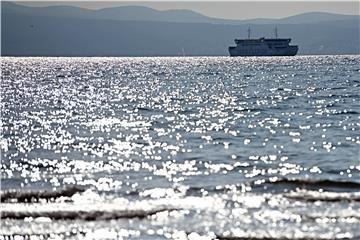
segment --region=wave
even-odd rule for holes
[[[349,115],[357,115],[360,113],[356,111],[351,111],[353,110],[349,111],[342,111],[334,113],[332,114],[335,115],[344,115],[342,114]]]
[[[264,183],[266,184],[275,185],[273,186],[279,185],[283,185],[290,186],[303,189],[315,189],[317,190],[321,189],[332,190],[337,190],[341,189],[342,190],[360,190],[360,183],[347,181],[339,181],[324,179],[325,180],[303,179],[290,179],[282,178],[284,179],[279,179],[272,181],[273,180],[268,180]]]
[[[161,212],[170,211],[181,210],[174,208],[156,208],[158,209],[146,210],[110,210],[91,210],[87,211],[81,210],[68,210],[36,211],[9,211],[5,210],[1,212],[2,219],[24,219],[29,217],[34,218],[44,217],[45,218],[49,218],[53,220],[84,220],[88,221],[103,220],[108,220],[125,218],[127,219],[136,218],[143,219],[149,216],[154,215]]]
[[[356,201],[354,202],[360,201],[360,192],[355,192],[351,193],[347,192],[329,192],[309,191],[303,191],[299,191],[290,193],[285,195],[288,198],[292,199],[305,201],[312,202],[318,201],[333,202],[346,201],[350,202],[351,201]]]
[[[1,202],[15,202],[24,203],[33,202],[37,202],[42,199],[48,201],[54,200],[61,197],[70,197],[77,193],[80,193],[86,191],[83,189],[75,186],[71,186],[63,189],[51,191],[47,190],[41,191],[30,190],[32,191],[24,191],[14,190],[2,191],[0,194],[0,198]]]
[[[280,237],[254,237],[248,236],[250,237],[245,237],[227,236],[217,235],[216,238],[218,240],[326,240],[335,239],[333,238],[324,238],[306,237],[302,238],[286,237],[278,236]],[[343,239],[349,239],[347,238],[340,238]]]
[[[21,240],[40,239],[67,239],[70,237],[78,237],[80,234],[81,238],[87,234],[83,231],[75,231],[73,228],[72,231],[63,232],[49,233],[37,233],[25,234],[27,233],[21,234],[18,233],[14,234],[0,234],[0,239],[8,240],[23,239]]]

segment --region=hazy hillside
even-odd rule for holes
[[[127,6],[99,9],[101,10],[95,10],[83,9],[78,7],[64,6],[36,7],[29,7],[20,5],[10,2],[2,2],[2,12],[9,13],[20,13],[24,15],[35,16],[69,17],[73,18],[92,19],[121,20],[154,21],[188,23],[203,23],[226,24],[271,24],[289,24],[304,23],[324,21],[347,20],[360,20],[359,16],[337,14],[317,12],[306,13],[280,19],[268,19],[264,18],[244,20],[237,20],[213,18],[188,10],[168,10],[160,11],[148,7],[138,6]]]
[[[87,14],[86,10],[74,7],[68,14],[72,12],[78,12],[78,17],[69,16],[63,17],[59,13],[55,16],[36,14],[17,10],[15,5],[12,9],[3,8],[2,15],[1,41],[2,55],[34,56],[145,56],[184,55],[228,55],[227,49],[229,45],[233,45],[234,38],[244,38],[246,34],[247,24],[241,25],[232,25],[201,23],[178,23],[163,21],[122,21],[80,17]],[[279,27],[279,37],[291,37],[294,44],[299,44],[299,54],[359,54],[359,22],[353,19],[348,20],[326,21],[297,24],[283,24]],[[254,37],[272,36],[273,25],[261,24],[254,24],[252,28]]]

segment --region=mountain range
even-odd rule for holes
[[[228,55],[227,47],[232,44],[234,38],[245,38],[247,27],[251,26],[254,37],[272,37],[274,25],[277,25],[281,37],[293,38],[293,43],[299,45],[299,54],[359,54],[359,15],[346,15],[318,12],[310,12],[279,19],[267,19],[263,18],[244,20],[237,20],[213,18],[188,10],[168,10],[162,11],[140,6],[127,6],[92,10],[69,6],[29,7],[10,2],[1,2],[1,45],[2,55],[21,56],[147,56],[206,55]]]

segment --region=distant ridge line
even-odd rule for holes
[[[257,18],[240,20],[232,19],[227,19],[210,17],[192,10],[181,9],[158,10],[145,6],[140,6],[130,5],[115,7],[108,7],[95,10],[74,6],[63,5],[55,6],[35,7],[22,5],[15,2],[7,1],[1,2],[2,8],[2,12],[7,11],[10,9],[16,10],[26,14],[41,16],[54,16],[69,17],[83,19],[105,19],[109,20],[154,21],[174,22],[185,23],[202,23],[225,24],[231,25],[252,24],[289,24],[308,23],[326,21],[356,19],[360,20],[360,15],[349,15],[325,12],[312,12],[302,13],[282,18]]]

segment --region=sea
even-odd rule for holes
[[[1,57],[1,216],[0,239],[262,239],[360,239],[360,55],[339,55],[333,56],[257,57]]]

